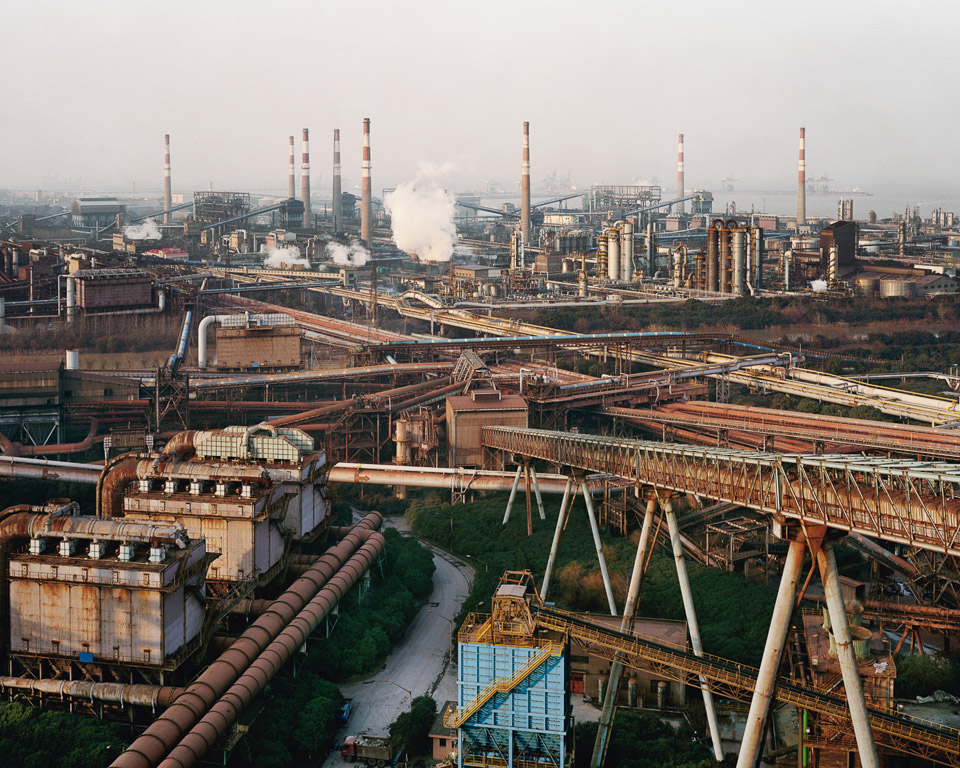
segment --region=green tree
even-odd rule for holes
[[[410,711],[402,713],[389,727],[390,741],[394,748],[411,756],[415,756],[428,754],[431,748],[429,734],[437,713],[437,703],[432,697],[424,695],[413,699]]]

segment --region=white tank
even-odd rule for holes
[[[69,349],[65,351],[65,370],[79,370],[79,349]]]
[[[633,222],[628,220],[623,223],[622,228],[621,263],[621,280],[624,282],[632,282],[633,274],[634,259],[633,255],[634,249],[634,227]]]
[[[608,231],[607,244],[607,253],[608,279],[613,282],[619,282],[621,275],[620,259],[621,232],[619,228],[615,227],[611,227]]]

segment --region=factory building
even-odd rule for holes
[[[494,389],[480,389],[465,395],[450,396],[446,397],[446,420],[449,438],[449,466],[467,468],[502,469],[502,466],[486,466],[493,460],[501,463],[502,459],[485,459],[485,452],[481,444],[481,432],[484,427],[499,426],[527,427],[528,421],[528,406],[526,400],[518,395],[505,395]]]
[[[857,267],[856,253],[858,240],[858,229],[857,224],[851,221],[840,220],[832,223],[820,231],[820,269],[823,276],[829,277],[833,274],[833,279],[841,279],[855,271]],[[832,266],[831,258],[836,258],[836,266]],[[835,248],[835,257],[830,256]]]
[[[115,198],[80,198],[71,204],[72,225],[78,229],[101,229],[116,222],[118,215],[126,214],[126,205],[122,204]]]
[[[299,367],[301,363],[301,331],[289,315],[280,314],[260,315],[239,314],[221,317],[216,332],[217,370],[280,370]]]

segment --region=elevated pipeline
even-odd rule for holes
[[[185,689],[179,687],[97,682],[73,680],[41,679],[5,676],[0,678],[0,689],[29,694],[42,694],[52,697],[71,698],[115,704],[149,707],[153,709],[168,707]]]
[[[172,765],[191,765],[209,749],[210,743],[190,729],[202,727],[208,738],[215,740],[235,719],[326,614],[320,612],[320,604],[332,606],[365,570],[382,547],[383,539],[375,530],[382,523],[382,515],[373,511],[338,544],[326,552],[223,652],[167,710],[111,764],[112,768],[153,768],[175,751],[177,756]],[[182,740],[200,744],[189,751],[177,747]]]

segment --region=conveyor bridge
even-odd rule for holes
[[[755,688],[758,672],[755,668],[707,654],[698,657],[689,649],[640,635],[623,633],[593,624],[576,615],[539,605],[534,602],[530,606],[540,628],[564,633],[588,645],[592,654],[636,668],[651,669],[657,674],[672,679],[689,675],[707,677],[714,692],[722,696],[749,701]],[[876,709],[869,709],[868,714],[876,742],[891,749],[948,765],[956,765],[960,755],[960,731],[939,724],[901,716]],[[782,679],[775,692],[779,701],[849,723],[849,710],[844,697]]]
[[[507,427],[485,427],[481,439],[487,448],[546,461],[559,466],[618,476],[638,484],[737,504],[768,514],[800,520],[804,525],[821,525],[950,555],[960,555],[960,464],[840,455],[789,455]]]

